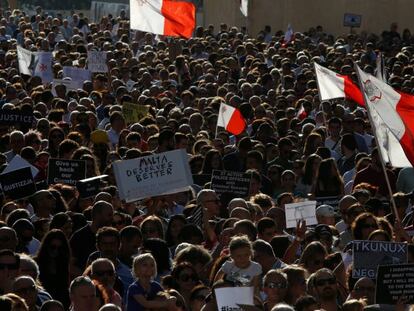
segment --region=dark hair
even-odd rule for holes
[[[322,159],[319,155],[315,154],[311,154],[306,160],[304,169],[304,173],[302,178],[302,182],[306,185],[312,185],[314,177],[313,166],[316,159],[322,160]]]
[[[213,169],[212,166],[212,161],[213,157],[217,155],[219,158],[220,159],[219,170],[223,170],[223,163],[221,155],[219,151],[215,149],[210,149],[206,154],[202,165],[202,169],[201,173],[204,174],[212,174]]]
[[[357,143],[354,135],[349,133],[345,134],[344,134],[341,139],[341,145],[345,146],[347,149],[351,150],[355,150],[357,147]]]
[[[106,226],[99,229],[96,234],[96,242],[99,246],[99,244],[102,240],[102,238],[107,237],[113,237],[116,239],[118,246],[120,243],[120,238],[119,233],[116,228]]]
[[[52,229],[45,235],[40,245],[39,249],[35,258],[34,258],[39,266],[39,270],[40,272],[39,277],[40,281],[44,284],[51,284],[51,278],[56,280],[54,283],[56,284],[56,281],[60,284],[68,288],[69,284],[69,266],[70,262],[71,254],[69,243],[65,235],[61,230],[57,229]],[[49,250],[52,240],[59,240],[62,244],[59,251],[57,258],[51,258],[49,254]],[[52,276],[48,273],[50,265],[53,260],[56,264],[57,269],[56,274]]]
[[[58,214],[54,215],[51,221],[49,226],[50,230],[53,229],[60,229],[71,219],[69,215],[63,212],[59,213],[56,213]]]
[[[258,234],[262,234],[265,230],[269,228],[276,227],[276,224],[274,220],[268,217],[264,217],[258,221],[256,227],[257,225],[257,230]]]
[[[313,296],[309,295],[305,295],[307,296],[302,296],[298,298],[294,306],[295,310],[297,311],[301,311],[305,310],[309,307],[317,304],[317,301]]]
[[[180,214],[175,215],[171,216],[170,220],[169,220],[165,235],[165,239],[167,243],[168,247],[170,247],[174,246],[176,242],[175,243],[173,236],[172,238],[171,231],[172,223],[176,221],[181,221],[185,226],[187,223],[187,221],[184,215]],[[177,242],[178,240],[178,235],[177,237]]]
[[[362,229],[363,231],[363,226],[365,222],[368,218],[372,218],[377,226],[377,230],[379,227],[377,219],[372,213],[365,212],[357,216],[357,217],[352,224],[352,228],[351,226],[353,238],[356,240],[363,240]]]
[[[200,239],[200,241],[203,241],[204,239],[203,231],[195,224],[189,223],[182,228],[178,236],[178,240],[180,243],[185,242],[190,242],[194,238]]]
[[[153,256],[156,262],[157,266],[157,270],[159,274],[165,271],[170,271],[171,269],[170,251],[165,241],[160,239],[154,238],[149,238],[151,239],[144,240],[143,245],[144,252],[149,251]]]
[[[131,241],[133,238],[138,237],[141,239],[142,239],[142,235],[141,230],[137,227],[133,225],[131,225],[124,227],[120,232],[120,238],[122,242],[122,240]]]

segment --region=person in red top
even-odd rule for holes
[[[389,193],[384,173],[382,169],[381,161],[379,157],[378,149],[374,148],[371,154],[371,164],[367,167],[357,173],[354,182],[354,188],[361,183],[368,183],[374,186],[378,187],[378,194],[385,197],[389,197]],[[396,182],[396,178],[394,174],[391,170],[387,169],[388,178],[390,182],[391,188],[393,193],[396,191],[395,186]]]

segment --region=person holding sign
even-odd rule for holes
[[[220,269],[215,277],[215,281],[222,279],[227,279],[243,286],[253,286],[257,295],[260,293],[260,276],[262,273],[262,268],[260,264],[251,260],[252,256],[252,246],[247,236],[238,236],[231,239],[229,246],[231,260],[225,262]]]

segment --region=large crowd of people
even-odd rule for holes
[[[231,287],[253,287],[254,305],[232,309],[251,311],[309,310],[409,310],[412,298],[401,295],[394,305],[376,305],[375,293],[378,286],[372,276],[355,277],[351,246],[355,240],[404,242],[408,244],[408,263],[414,263],[412,192],[414,188],[413,168],[387,168],[388,188],[366,109],[347,99],[320,101],[313,66],[314,61],[356,81],[353,63],[357,64],[367,72],[374,73],[379,52],[384,56],[388,83],[401,92],[414,93],[414,38],[406,28],[401,34],[396,23],[381,34],[354,33],[336,37],[320,26],[296,33],[291,41],[285,42],[283,31],[273,32],[268,26],[258,34],[248,34],[243,30],[222,23],[220,29],[197,27],[191,39],[169,38],[130,30],[127,14],[123,11],[119,17],[107,16],[95,23],[80,15],[50,17],[39,8],[35,15],[27,15],[24,11],[0,8],[0,111],[11,110],[34,115],[33,125],[0,123],[0,163],[2,172],[17,154],[37,169],[35,194],[14,200],[3,194],[0,205],[0,310],[59,311],[132,311],[155,310],[182,311],[219,311],[215,289]],[[114,162],[168,151],[185,148],[195,183],[189,190],[128,203],[121,200],[112,166]],[[64,85],[43,84],[41,77],[19,74],[17,46],[28,50],[53,52],[53,76],[62,80],[64,66],[87,68],[87,52],[93,50],[107,51],[108,72],[95,74],[78,90],[67,90]],[[88,197],[82,197],[76,187],[69,184],[47,184],[48,159],[85,160],[87,178],[106,175],[98,192]],[[212,189],[209,181],[213,170],[248,172],[252,178],[248,197],[221,196]],[[295,228],[286,228],[285,205],[306,200],[317,200],[316,226],[299,220]],[[221,103],[237,107],[247,122],[246,130],[236,137],[216,125]],[[148,114],[135,123],[127,123],[122,107],[125,102],[148,107]]]

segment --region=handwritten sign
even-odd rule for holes
[[[117,184],[120,194],[120,198],[128,202],[132,202],[141,199],[161,195],[185,191],[193,184],[192,176],[190,170],[187,153],[184,149],[181,149],[128,160],[119,161],[113,162],[113,168]]]
[[[296,228],[297,222],[301,220],[305,220],[307,226],[311,225],[315,225],[318,223],[316,217],[316,201],[306,201],[302,202],[288,204],[285,205],[286,221],[286,228]]]
[[[48,170],[48,184],[62,183],[71,185],[76,186],[77,182],[86,178],[86,161],[82,160],[73,160],[53,159],[49,159]]]
[[[243,311],[242,307],[239,305],[249,305],[254,306],[254,299],[253,301],[254,294],[254,287],[225,287],[223,288],[219,288],[215,289],[215,293],[217,305],[219,311]]]
[[[144,117],[148,115],[149,111],[149,106],[139,105],[131,103],[123,103],[122,108],[122,113],[124,117],[127,124],[130,124],[138,122]]]
[[[107,59],[107,55],[105,51],[88,51],[88,57],[87,61],[88,63],[88,68],[92,73],[103,72],[108,72]]]
[[[386,265],[378,267],[376,283],[376,304],[388,304],[395,305],[400,297],[406,297],[406,304],[414,304],[414,264],[406,264],[402,265]]]

